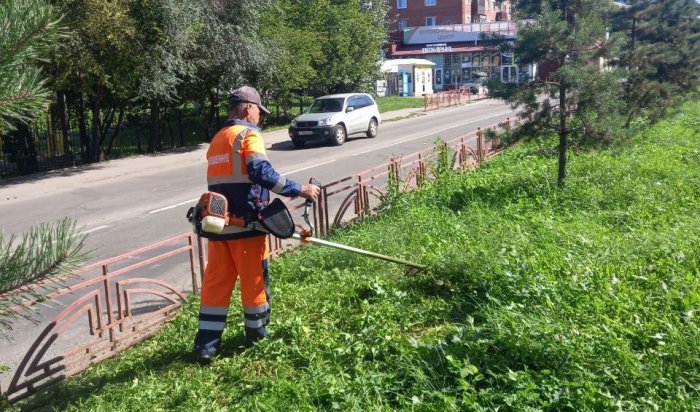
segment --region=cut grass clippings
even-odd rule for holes
[[[272,338],[250,349],[243,349],[241,305],[235,297],[220,356],[209,367],[196,364],[190,352],[197,325],[198,302],[194,299],[158,336],[65,382],[56,385],[18,407],[77,411],[262,410],[513,410],[601,411],[606,410],[699,410],[700,404],[700,163],[699,104],[686,105],[683,113],[612,149],[572,155],[565,189],[556,189],[556,158],[543,155],[555,142],[522,144],[464,175],[445,175],[425,189],[393,198],[380,215],[337,232],[331,240],[431,265],[429,274],[412,274],[404,267],[332,249],[308,246],[272,261]]]

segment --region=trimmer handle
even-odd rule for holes
[[[318,186],[320,189],[321,185],[321,184],[317,179],[312,177],[311,179],[310,177],[309,183]],[[308,207],[312,206],[313,202],[311,199],[307,199],[305,203],[305,206]]]
[[[306,199],[305,204],[304,211],[302,216],[309,227],[310,228],[306,231],[307,235],[305,236],[309,236],[313,235],[314,227],[310,220],[309,210],[313,205],[313,200],[309,199]],[[320,188],[321,184],[318,180],[312,177],[309,181],[309,183],[317,186]]]

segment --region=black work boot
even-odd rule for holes
[[[194,347],[194,352],[197,360],[207,362],[211,360],[216,354],[221,341],[221,332],[219,331],[199,330],[195,338]]]
[[[249,348],[253,346],[257,342],[269,336],[264,326],[259,328],[250,328],[246,327],[245,347]]]

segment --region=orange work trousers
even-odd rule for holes
[[[208,261],[204,275],[201,294],[201,306],[229,307],[232,294],[237,278],[240,278],[241,299],[244,308],[261,306],[267,303],[267,299],[263,276],[263,261],[268,258],[267,243],[267,236],[258,236],[256,237],[224,241],[208,241]]]
[[[244,311],[246,342],[251,342],[267,336],[266,326],[269,321],[270,314],[267,266],[268,251],[267,236],[221,241],[208,241],[208,262],[203,279],[199,319],[199,330],[195,340],[195,346],[218,346],[225,326],[233,290],[237,279],[240,278],[241,299]]]

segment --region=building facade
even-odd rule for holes
[[[535,75],[533,68],[519,67],[514,54],[501,52],[498,46],[503,40],[514,41],[517,33],[517,26],[511,19],[511,1],[477,0],[390,0],[391,10],[389,17],[394,23],[391,44],[385,56],[391,59],[413,58],[425,59],[434,63],[432,76],[434,89],[438,91],[459,88],[489,77],[498,77],[504,82],[518,82]]]
[[[446,26],[459,24],[509,20],[511,13],[511,6],[509,0],[498,1],[494,0],[389,0],[391,8],[390,18],[394,20],[393,29],[399,31],[409,27],[430,26]]]

